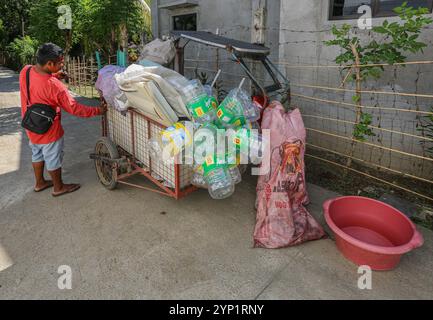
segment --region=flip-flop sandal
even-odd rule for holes
[[[69,189],[63,192],[57,194],[53,193],[52,196],[54,197],[58,197],[68,194],[72,193],[80,189],[81,187],[80,185],[76,185],[76,186]]]
[[[47,180],[48,184],[46,186],[40,189],[34,189],[35,194],[36,193],[39,193],[48,189],[52,187],[53,187],[53,183],[52,182],[48,182]]]

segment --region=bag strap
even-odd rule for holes
[[[26,78],[27,96],[27,103],[29,107],[31,105],[30,100],[30,74],[32,67],[31,65],[26,71]],[[56,117],[60,116],[60,109],[58,106],[56,109]]]
[[[27,105],[30,106],[30,72],[32,67],[31,66],[27,69],[26,74],[26,80],[27,96]]]

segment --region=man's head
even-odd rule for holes
[[[63,49],[56,45],[52,43],[46,43],[39,47],[36,57],[37,63],[44,71],[50,74],[58,72],[63,69],[64,65],[64,60]]]

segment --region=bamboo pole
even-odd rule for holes
[[[379,67],[396,66],[415,65],[424,64],[422,65],[429,64],[433,64],[433,60],[428,60],[424,61],[418,61],[406,62],[391,64],[384,63],[382,64],[372,64],[346,65],[348,66],[340,65],[296,65],[288,63],[282,62],[278,62],[274,64],[280,65],[283,65],[289,68],[343,68],[341,69],[356,67]]]
[[[81,61],[80,57],[76,58],[78,59],[78,90],[81,95]]]
[[[415,113],[429,115],[433,115],[433,112],[406,109],[398,108],[374,106],[360,106],[361,108],[370,109],[384,110],[388,111],[401,112]],[[354,107],[352,106],[357,106],[356,104],[343,102],[332,100],[313,97],[295,93],[291,93],[292,96],[302,98],[300,99],[305,99],[339,105]]]
[[[433,60],[426,60],[424,61],[415,61],[390,64],[385,63],[381,64],[365,64],[355,65],[357,64],[351,65],[308,65],[292,64],[288,62],[281,61],[273,62],[276,65],[281,65],[287,68],[332,68],[343,69],[357,67],[362,67],[360,68],[369,67],[386,67],[390,66],[394,67],[397,66],[416,65],[420,65],[433,64]],[[193,59],[185,59],[185,61],[192,62],[212,62],[211,60],[201,59],[203,60]],[[234,62],[229,59],[219,62],[222,64],[230,64]],[[253,61],[251,62],[260,64],[262,62]]]
[[[84,94],[87,98],[87,81],[88,75],[87,71],[88,72],[87,60],[83,55],[84,67],[84,71],[83,69],[84,75]]]
[[[375,94],[393,95],[411,97],[433,98],[433,95],[423,94],[406,93],[398,92],[381,91],[365,90],[361,90],[360,93]],[[308,88],[318,89],[330,91],[349,92],[358,92],[356,91],[358,90],[354,89],[336,88],[332,87],[321,86],[302,84],[291,83],[292,86]]]
[[[350,76],[351,76],[353,72],[353,68],[350,68],[350,69],[347,73],[345,77],[340,85],[340,88],[343,88],[344,87],[346,82]]]
[[[398,131],[379,127],[370,125],[368,127],[373,129],[387,132],[397,134],[419,139],[419,140],[423,140],[432,141],[433,143],[433,138],[426,137]],[[337,122],[350,124],[351,125],[355,125],[355,122],[340,119],[336,119],[324,117],[313,115],[303,114],[302,116],[305,118],[314,118],[324,120]]]
[[[399,150],[386,147],[363,141],[356,141],[360,144],[364,144],[372,147],[381,149],[392,152],[401,154],[407,156],[416,158],[433,162],[433,158],[426,157],[414,154],[409,153]],[[353,139],[339,135],[319,130],[311,128],[306,128],[307,130],[318,133],[326,135],[345,140],[353,142],[352,141]]]
[[[305,156],[318,160],[340,167],[346,170],[349,170],[362,175],[389,185],[407,192],[423,198],[433,202],[433,198],[430,197],[411,190],[393,183],[389,182],[385,180],[371,175],[355,169],[346,166],[332,161],[314,156],[309,154],[305,154]]]
[[[407,173],[379,165],[380,164],[373,163],[359,158],[353,157],[352,158],[353,160],[361,162],[367,165],[370,165],[386,171],[389,171],[395,174],[398,174],[404,177],[406,177],[418,180],[426,183],[433,184],[433,180],[429,180],[413,175]],[[311,147],[338,155],[344,157],[350,157],[347,155],[330,149],[307,143],[307,146]]]

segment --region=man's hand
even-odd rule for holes
[[[58,79],[61,80],[67,79],[68,78],[68,74],[66,72],[62,71],[59,72],[53,75]]]
[[[99,107],[100,113],[102,115],[106,113],[108,108],[107,105],[107,104],[104,100],[104,103],[103,101]]]

